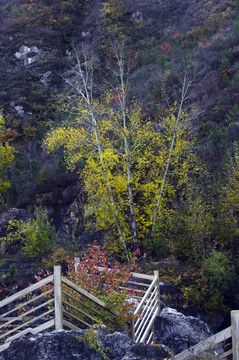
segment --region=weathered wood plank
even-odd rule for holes
[[[25,306],[29,305],[30,303],[35,302],[35,301],[40,299],[40,298],[44,297],[52,292],[53,292],[53,288],[51,289],[46,292],[45,292],[38,296],[33,298],[26,302],[17,306],[13,309],[1,315],[0,316],[0,322],[2,319],[3,321],[5,317],[14,312]]]
[[[73,330],[82,330],[80,328],[63,319],[63,326],[65,326],[70,329]]]
[[[220,343],[226,340],[231,337],[231,326],[222,331],[200,342],[189,349],[186,350],[178,354],[173,357],[174,360],[184,360],[188,359],[194,355],[199,352],[202,352],[207,350],[211,347]]]
[[[43,307],[47,306],[48,305],[54,301],[54,299],[51,299],[46,302],[32,309],[31,309],[28,311],[16,317],[14,317],[6,323],[2,324],[0,327],[0,329],[7,326],[16,321],[20,321],[21,319],[38,310]],[[0,336],[0,340],[2,337],[4,336]]]
[[[146,344],[152,344],[153,343],[152,338],[153,340],[153,334],[154,336],[153,332],[151,332],[149,338],[147,340]]]
[[[30,332],[33,334],[37,334],[38,333],[46,330],[54,326],[55,324],[55,323],[54,319],[52,319],[47,322],[38,326],[39,327],[32,328]]]
[[[152,281],[154,279],[154,275],[143,274],[139,273],[134,273],[134,272],[132,273],[133,277],[143,279]]]
[[[141,279],[150,280],[151,282],[154,278],[154,275],[143,274],[139,273],[131,272],[132,276],[133,277]],[[100,266],[96,267],[100,270],[98,271],[102,271],[106,268],[102,267],[98,267]]]
[[[239,360],[239,311],[237,310],[233,310],[235,311],[231,311],[231,324],[232,342],[232,346],[233,360]]]
[[[117,316],[121,316],[119,312],[112,309],[107,308],[106,304],[102,301],[96,297],[86,291],[79,286],[76,285],[64,277],[62,277],[62,282],[78,292],[79,293],[86,297],[88,299],[92,301],[101,307],[105,310]]]
[[[81,314],[85,316],[94,322],[97,322],[97,319],[88,314],[82,310],[78,308],[77,308],[68,302],[67,302],[63,300],[63,302],[62,303],[67,306]]]
[[[152,313],[157,312],[158,314],[158,309],[156,301],[153,306],[150,310],[151,311],[147,311],[147,315],[142,321],[139,325],[136,331],[135,330],[135,335],[137,340],[136,341],[137,343],[140,339],[142,335],[142,337],[144,336],[143,333],[145,334],[146,331],[145,328],[149,320],[151,321],[150,319],[152,315]],[[139,342],[143,342],[142,340]]]
[[[0,302],[0,308],[26,295],[31,292],[32,292],[53,281],[53,275],[50,275],[50,276],[28,287],[16,293],[1,301]]]
[[[157,288],[158,302],[158,313],[160,313],[160,292],[159,277],[159,270],[155,270],[157,271],[154,271],[154,275],[156,279],[157,277],[157,286],[156,284]]]
[[[1,345],[0,346],[0,352],[1,352],[7,349],[10,345],[10,343],[5,343]]]
[[[99,311],[85,304],[84,302],[77,299],[75,297],[68,293],[64,291],[62,291],[62,295],[63,294],[68,297],[80,304],[89,310],[99,315],[100,316],[102,316],[102,313]]]
[[[36,334],[40,332],[44,331],[54,326],[54,319],[52,319],[45,323],[40,325],[39,326],[35,328],[30,328],[32,327],[25,329],[24,330],[8,338],[7,339],[5,343],[6,344],[9,346],[12,341],[20,337],[25,334],[29,333]]]
[[[65,314],[81,323],[88,327],[92,326],[91,325],[85,321],[81,319],[80,319],[76,316],[68,312],[64,309],[63,310],[63,314]]]
[[[155,278],[154,279],[151,284],[147,291],[143,297],[141,301],[134,312],[134,313],[136,316],[144,305],[145,302],[152,290],[155,286],[158,280],[159,279]]]
[[[131,334],[131,338],[134,342],[135,340],[135,325],[134,321],[135,321],[133,317],[131,320],[131,323],[127,325],[131,328],[129,329]]]
[[[142,313],[140,313],[140,317],[136,320],[135,324],[135,328],[137,328],[139,324],[140,327],[140,322],[144,322],[151,307],[154,306],[154,305],[157,300],[157,288],[155,288],[151,296],[148,300],[144,305],[144,307]]]
[[[127,283],[127,285],[130,284],[128,285],[133,285],[140,286],[148,288],[150,286],[149,282],[148,284],[146,283],[147,284],[144,283],[140,283],[133,281],[129,280]],[[125,288],[127,288],[126,286]],[[141,289],[140,291],[142,291]],[[129,288],[130,290],[130,287]]]
[[[143,342],[144,343],[154,323],[155,319],[158,314],[158,309],[156,309],[144,333],[144,334],[140,340],[140,342]]]
[[[61,281],[62,283],[61,274],[61,266],[54,266],[54,290],[55,310],[55,329],[58,330],[63,329],[62,319],[62,290]]]
[[[231,355],[232,353],[232,349],[231,349],[227,351],[222,354],[220,354],[220,359],[222,359],[226,357]]]
[[[54,309],[52,309],[26,322],[19,326],[18,326],[11,330],[0,336],[0,338],[6,337],[12,333],[17,331],[22,328],[36,321],[37,320],[42,318],[54,312]]]

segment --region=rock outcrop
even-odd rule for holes
[[[94,341],[88,342],[85,336],[87,330],[69,331],[55,331],[51,333],[32,335],[26,335],[12,342],[8,349],[0,354],[0,360],[11,360],[15,359],[28,360],[41,360],[45,359],[50,360],[101,360],[105,359],[114,360],[146,360],[153,359],[162,360],[170,356],[170,351],[166,346],[162,345],[153,346],[153,345],[136,344],[128,337],[122,333],[116,332],[113,334],[109,334],[106,327],[94,330],[98,333],[97,337],[99,344],[93,345]]]
[[[156,343],[161,342],[159,343],[167,344],[174,354],[177,354],[196,344],[202,340],[206,339],[211,335],[211,331],[206,323],[192,316],[187,316],[169,307],[165,307],[160,314],[156,319],[155,324],[155,339]]]

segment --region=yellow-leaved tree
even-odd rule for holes
[[[225,162],[224,171],[224,185],[221,189],[219,198],[220,214],[220,222],[221,226],[220,231],[220,237],[218,241],[227,247],[230,242],[230,247],[235,254],[235,258],[239,251],[238,241],[239,235],[239,224],[238,220],[239,208],[239,151],[238,144],[235,142],[233,150],[230,155],[228,151],[228,161]]]
[[[74,75],[65,79],[71,90],[68,103],[65,109],[72,114],[71,120],[66,121],[60,126],[50,132],[45,142],[49,152],[63,146],[68,169],[73,170],[81,160],[85,164],[82,172],[88,197],[88,213],[92,214],[98,229],[107,229],[112,250],[122,253],[123,248],[126,259],[130,261],[129,249],[134,250],[138,248],[140,242],[154,234],[158,218],[163,212],[164,218],[169,218],[173,208],[172,204],[175,200],[177,189],[183,188],[194,159],[192,151],[192,144],[188,129],[190,116],[182,111],[183,103],[186,98],[186,83],[183,89],[183,97],[180,103],[176,103],[155,121],[149,117],[143,118],[142,113],[142,106],[136,101],[131,102],[127,101],[128,87],[127,77],[125,72],[126,66],[123,48],[114,49],[116,67],[114,71],[115,79],[107,90],[102,90],[101,95],[96,98],[94,94],[93,74],[94,64],[94,58],[83,57],[84,61],[79,60],[82,55],[75,49],[77,65]]]
[[[2,114],[0,111],[0,202],[4,201],[3,200],[3,194],[10,188],[10,184],[8,180],[6,180],[5,173],[6,168],[9,167],[14,159],[14,151],[13,147],[9,145],[9,143],[4,141],[4,136],[5,122]]]

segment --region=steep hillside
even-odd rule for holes
[[[225,304],[233,305],[237,298],[229,296],[231,286],[238,287],[236,276],[239,271],[237,256],[239,252],[238,240],[239,140],[239,2],[235,0],[154,0],[150,1],[136,0],[89,0],[85,1],[73,0],[40,1],[28,0],[2,0],[0,8],[0,105],[5,123],[1,123],[0,134],[3,147],[11,146],[16,156],[10,167],[1,155],[0,166],[2,185],[0,189],[2,198],[1,213],[5,215],[9,208],[24,208],[31,212],[40,206],[46,207],[57,229],[56,243],[77,251],[94,238],[106,244],[109,252],[122,262],[138,247],[145,251],[150,259],[158,260],[171,255],[192,266],[191,276],[183,265],[174,271],[182,271],[182,287],[186,301],[200,286],[205,287],[205,294],[195,292],[194,305],[209,310],[215,307],[225,308]],[[90,142],[92,134],[89,129],[97,126],[88,123],[82,127],[80,121],[93,109],[92,114],[109,121],[99,127],[103,150],[108,149],[97,164],[97,152],[101,156],[100,147],[94,154],[81,148],[82,134],[87,134],[84,140]],[[78,97],[82,79],[88,80],[92,63],[94,68],[94,78],[92,88],[93,100],[86,107]],[[24,237],[21,233],[17,243],[9,241],[5,222],[1,227],[2,251],[18,252]],[[121,86],[116,75],[119,44],[124,44]],[[63,138],[57,138],[57,129],[71,129],[80,136],[75,140],[66,131]],[[121,117],[125,120],[123,130],[117,132],[112,120],[122,125]],[[47,152],[51,140],[55,148],[53,155]],[[188,91],[182,101],[183,91],[188,85]],[[8,234],[14,233],[15,227],[8,229]],[[77,67],[81,61],[82,75]],[[87,82],[86,93],[92,85]],[[54,135],[49,141],[49,130]],[[222,275],[218,270],[223,263]],[[182,120],[181,128],[176,119]],[[225,281],[229,275],[232,281]],[[104,169],[100,175],[100,165]],[[211,305],[207,300],[209,294]]]

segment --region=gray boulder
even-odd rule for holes
[[[169,307],[165,307],[155,321],[155,342],[157,343],[166,344],[172,350],[175,355],[185,350],[212,335],[212,334],[207,324],[200,320],[192,316],[187,316],[181,313],[176,310]]]
[[[28,360],[77,360],[106,360],[106,355],[108,360],[146,360],[153,359],[162,360],[170,356],[170,351],[166,346],[156,345],[135,344],[129,337],[121,333],[117,332],[113,334],[109,334],[106,327],[94,329],[97,333],[98,342],[97,346],[92,346],[93,341],[88,342],[84,337],[86,330],[70,331],[55,331],[48,333],[33,335],[25,335],[11,343],[8,349],[0,354],[0,360],[11,360],[15,359]]]

